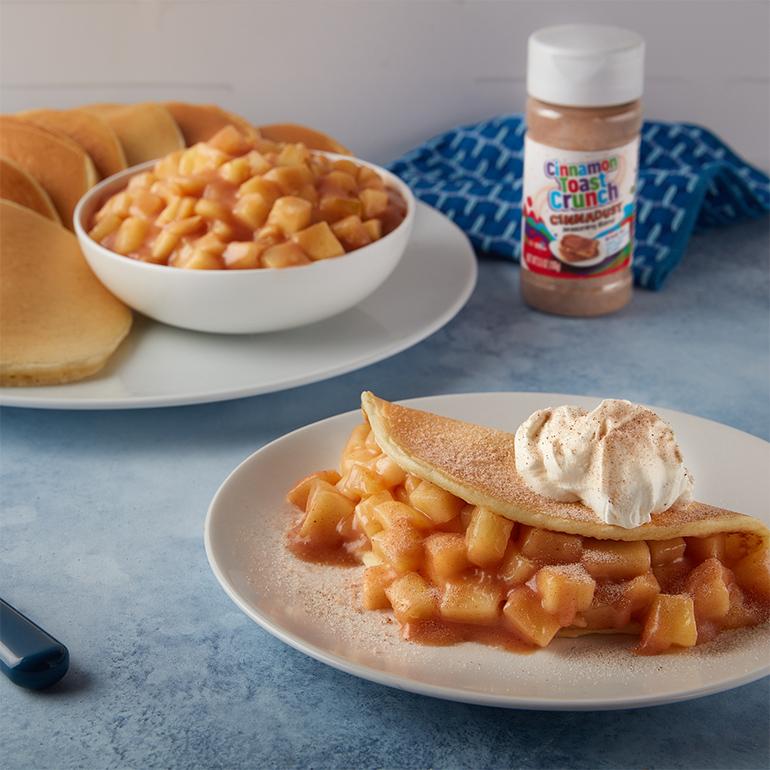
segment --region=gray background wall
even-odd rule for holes
[[[621,0],[560,2],[520,0],[298,0],[243,2],[204,0],[3,0],[0,4],[0,107],[7,112],[38,106],[69,106],[86,102],[170,99],[217,102],[257,122],[294,121],[315,125],[340,138],[358,153],[383,161],[451,125],[523,108],[526,40],[533,28],[571,21],[602,21],[631,27],[645,36],[648,44],[646,112],[649,117],[700,122],[718,132],[749,159],[766,167],[770,162],[769,42],[770,4],[767,0]]]

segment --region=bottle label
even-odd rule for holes
[[[635,198],[639,145],[638,137],[625,145],[604,151],[581,152],[558,149],[536,142],[527,136],[525,140],[524,194],[522,238],[522,266],[533,272],[557,278],[572,279],[592,278],[616,272],[629,266],[632,258]]]

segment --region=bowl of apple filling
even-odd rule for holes
[[[378,288],[396,267],[406,248],[414,219],[415,201],[409,189],[398,177],[371,163],[341,155],[309,150],[302,144],[282,144],[246,137],[233,127],[226,127],[207,141],[117,174],[96,186],[82,198],[75,212],[75,229],[87,261],[103,284],[130,307],[162,323],[200,331],[224,333],[260,333],[292,328],[323,320],[355,306]]]

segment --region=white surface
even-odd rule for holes
[[[527,90],[531,96],[551,104],[581,107],[621,105],[640,99],[644,90],[644,40],[631,30],[603,25],[571,24],[550,27],[539,30],[530,37],[528,45]]]
[[[416,203],[408,186],[388,171],[365,161],[358,162],[376,170],[389,186],[399,191],[407,205],[406,216],[398,227],[378,241],[343,256],[289,269],[219,270],[188,270],[129,259],[102,246],[87,236],[93,216],[108,198],[123,189],[131,177],[155,166],[152,161],[114,175],[96,186],[82,197],[74,212],[75,231],[87,261],[101,282],[114,294],[132,308],[155,320],[182,328],[205,332],[246,334],[280,331],[321,321],[358,305],[384,282],[401,259],[412,229]],[[333,159],[344,157],[331,153],[322,153]]]
[[[427,695],[466,702],[529,709],[606,709],[653,705],[698,697],[750,682],[770,672],[767,654],[769,626],[734,633],[733,641],[660,656],[642,657],[630,654],[628,637],[590,637],[557,640],[547,649],[523,656],[474,643],[449,647],[424,647],[399,640],[396,623],[386,623],[387,613],[358,611],[349,581],[357,571],[296,561],[285,549],[284,536],[293,515],[284,495],[297,479],[313,471],[336,466],[349,432],[362,419],[358,410],[313,424],[274,441],[245,460],[224,482],[211,503],[205,526],[205,545],[211,567],[226,592],[249,617],[289,645],[331,666],[379,683]],[[726,426],[678,412],[656,409],[673,427],[688,465],[695,476],[698,499],[736,509],[770,522],[766,505],[770,492],[770,444]],[[495,393],[429,397],[404,402],[442,414],[511,431],[535,409],[569,402],[592,409],[599,399],[555,394]]]
[[[88,102],[175,99],[220,103],[259,123],[291,121],[308,123],[331,133],[356,152],[377,162],[387,161],[429,137],[456,124],[523,109],[525,97],[526,42],[537,28],[566,23],[603,23],[629,28],[644,36],[647,46],[645,113],[650,119],[698,121],[715,131],[750,159],[767,164],[770,115],[767,54],[770,5],[764,0],[638,0],[631,2],[592,0],[438,0],[296,0],[237,2],[225,0],[102,0],[93,3],[80,0],[4,0],[0,28],[0,101],[5,112],[43,106],[64,107]]]
[[[448,322],[466,302],[475,284],[477,268],[475,256],[464,234],[446,218],[428,206],[417,204],[414,229],[405,255],[388,280],[357,307],[328,320],[294,330],[258,335],[213,335],[177,329],[137,317],[133,331],[104,370],[88,380],[67,385],[29,388],[0,388],[0,405],[72,409],[103,409],[166,406],[223,400],[276,391],[321,380],[382,360],[422,340]]]

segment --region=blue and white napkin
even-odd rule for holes
[[[638,188],[636,238],[633,269],[638,285],[658,290],[681,259],[693,229],[729,225],[770,212],[770,178],[744,161],[710,131],[692,124],[652,122],[643,125],[640,153],[640,175]],[[521,205],[525,124],[522,115],[509,115],[454,129],[433,138],[391,163],[389,168],[409,184],[417,197],[443,212],[466,232],[477,251],[518,261],[520,249]]]

